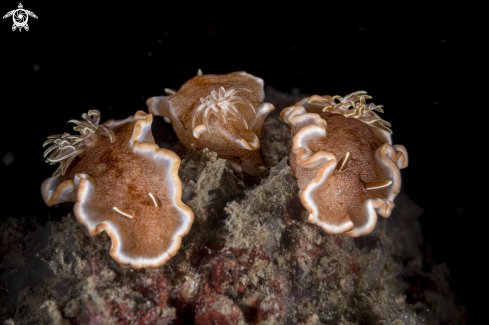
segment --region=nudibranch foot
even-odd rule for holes
[[[298,182],[301,201],[310,214],[308,221],[321,227],[325,232],[334,234],[341,233],[354,237],[368,234],[374,229],[378,214],[384,217],[389,217],[394,206],[393,202],[400,189],[401,181],[399,169],[407,167],[408,158],[406,149],[400,145],[391,146],[391,131],[384,127],[389,123],[377,119],[374,123],[366,118],[372,116],[372,110],[381,111],[380,105],[366,104],[364,100],[372,98],[363,91],[359,91],[344,97],[336,96],[313,96],[302,100],[294,106],[286,108],[281,112],[281,119],[291,126],[293,141],[290,163]],[[317,110],[317,104],[323,105],[325,109]]]

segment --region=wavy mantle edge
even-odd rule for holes
[[[120,264],[130,264],[133,268],[156,267],[161,266],[177,253],[181,245],[182,238],[189,232],[194,219],[193,211],[181,201],[182,189],[182,184],[178,175],[178,171],[181,161],[177,155],[169,150],[160,148],[154,143],[140,142],[151,129],[153,116],[142,111],[138,111],[135,115],[120,121],[110,120],[103,124],[112,127],[136,121],[130,143],[133,148],[133,152],[156,161],[163,160],[166,168],[170,165],[165,178],[172,181],[172,191],[170,195],[172,204],[183,218],[181,218],[181,225],[172,236],[170,248],[153,258],[132,258],[123,253],[121,246],[121,239],[116,230],[115,226],[109,221],[92,223],[85,209],[85,205],[95,190],[95,180],[91,175],[80,173],[76,174],[73,180],[69,180],[59,183],[59,176],[47,178],[41,186],[41,192],[44,200],[48,206],[68,201],[75,202],[74,211],[76,218],[88,231],[92,237],[103,231],[107,232],[112,242],[110,253],[111,257]]]
[[[408,163],[407,151],[403,145],[391,145],[391,137],[386,131],[378,130],[385,134],[379,135],[374,132],[377,137],[384,141],[389,140],[374,152],[374,157],[384,174],[384,179],[393,181],[391,185],[385,190],[387,194],[385,198],[368,199],[363,202],[364,210],[367,211],[366,222],[356,227],[350,219],[339,225],[330,224],[319,219],[319,210],[311,194],[325,182],[326,182],[336,168],[337,162],[336,157],[331,152],[323,151],[313,152],[307,145],[308,141],[314,137],[327,135],[327,123],[316,113],[308,113],[304,107],[299,105],[295,105],[284,109],[281,113],[282,120],[297,131],[293,136],[292,152],[297,155],[296,161],[299,166],[305,168],[319,168],[313,180],[304,187],[300,194],[301,201],[309,213],[308,222],[318,225],[327,233],[335,234],[342,233],[352,237],[356,237],[370,233],[375,227],[378,214],[384,217],[389,217],[394,207],[393,201],[400,190],[401,182],[400,169],[407,167]]]

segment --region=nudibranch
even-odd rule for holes
[[[401,145],[392,145],[390,124],[379,117],[374,111],[383,112],[382,106],[365,103],[370,98],[365,91],[359,91],[346,96],[314,96],[303,99],[295,105],[284,109],[281,113],[282,120],[291,126],[292,140],[293,144],[290,156],[290,164],[298,181],[301,202],[309,212],[308,221],[321,227],[325,232],[333,234],[341,233],[353,237],[368,234],[374,229],[378,214],[384,217],[389,217],[394,206],[393,200],[399,192],[401,184],[400,169],[408,166],[408,156],[405,147]]]
[[[48,137],[44,145],[52,145],[46,150],[47,162],[61,164],[54,175],[43,182],[41,190],[44,201],[50,206],[67,201],[75,202],[74,210],[77,220],[85,226],[91,237],[105,230],[112,240],[110,254],[119,264],[128,264],[135,268],[156,267],[165,264],[180,248],[182,237],[187,234],[193,222],[193,211],[181,201],[182,187],[178,174],[180,158],[171,151],[159,148],[155,143],[151,131],[153,116],[139,110],[135,115],[120,121],[110,120],[99,126],[100,111],[92,110],[82,116],[84,121],[71,120],[78,126],[73,128],[81,134],[73,136],[68,133]]]
[[[206,148],[217,153],[220,158],[228,159],[235,170],[255,174],[258,169],[264,165],[259,151],[261,131],[267,115],[274,109],[273,105],[264,102],[263,80],[244,72],[236,72],[224,75],[203,75],[200,69],[197,76],[187,82],[177,91],[170,89],[164,89],[169,96],[161,96],[148,99],[147,104],[150,113],[156,116],[163,116],[166,122],[172,123],[174,129],[181,142],[189,149],[202,149]]]

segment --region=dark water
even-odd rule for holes
[[[66,122],[91,109],[101,110],[103,122],[110,118],[121,119],[145,109],[145,99],[162,94],[165,87],[177,89],[201,68],[206,73],[220,74],[243,70],[263,78],[266,84],[286,93],[331,94],[344,95],[357,90],[365,90],[373,96],[373,102],[384,105],[383,118],[392,124],[394,142],[405,145],[409,153],[410,166],[402,171],[404,191],[425,210],[420,220],[425,238],[423,249],[438,262],[446,262],[451,272],[451,286],[467,310],[469,322],[479,319],[486,294],[482,279],[484,258],[473,252],[483,252],[485,210],[480,210],[484,205],[484,163],[480,156],[486,149],[482,146],[472,149],[484,131],[476,107],[469,103],[470,97],[485,105],[484,93],[466,93],[474,71],[478,69],[471,24],[462,24],[454,8],[345,8],[340,11],[327,6],[321,7],[303,5],[287,9],[287,16],[273,10],[267,13],[259,4],[245,3],[224,5],[183,3],[178,5],[123,7],[83,7],[73,4],[57,7],[32,2],[24,4],[24,8],[35,12],[39,19],[29,18],[30,31],[12,32],[10,18],[2,20],[0,27],[2,96],[0,122],[0,182],[3,188],[0,218],[33,216],[42,224],[49,220],[58,220],[70,209],[69,205],[48,208],[41,199],[39,185],[57,168],[44,163],[42,144],[48,135],[72,131]],[[3,12],[15,9],[18,4],[12,2],[1,5]],[[218,14],[217,7],[227,8],[227,14]]]

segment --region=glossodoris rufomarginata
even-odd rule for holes
[[[152,97],[146,102],[150,113],[156,116],[163,116],[166,122],[171,122],[176,133],[182,143],[189,149],[202,149],[206,148],[217,153],[220,158],[228,159],[235,170],[255,174],[258,169],[264,165],[259,151],[261,131],[267,115],[274,109],[273,105],[264,102],[263,80],[244,72],[235,72],[227,75],[204,75],[200,73],[195,77],[187,82],[177,91],[165,89],[169,96]]]
[[[399,192],[401,184],[400,169],[407,167],[408,163],[407,150],[401,145],[392,145],[390,124],[379,117],[373,110],[382,112],[382,106],[366,104],[365,100],[371,98],[366,92],[360,91],[344,97],[334,96],[314,96],[303,99],[294,106],[286,108],[281,112],[281,119],[291,126],[293,147],[290,156],[290,164],[298,181],[301,202],[309,212],[308,221],[321,227],[325,232],[333,234],[341,233],[353,237],[368,234],[373,230],[377,221],[377,214],[388,218],[394,206],[393,200]]]
[[[159,148],[155,143],[151,131],[152,115],[139,110],[135,115],[120,121],[110,120],[99,126],[100,115],[98,111],[93,110],[83,115],[84,121],[70,120],[77,125],[74,129],[81,134],[74,136],[67,134],[51,136],[45,145],[51,144],[45,154],[49,163],[60,163],[59,171],[43,182],[41,190],[44,201],[50,206],[67,201],[75,202],[74,210],[77,220],[85,226],[91,236],[106,230],[112,241],[110,254],[119,264],[128,264],[135,268],[156,267],[166,263],[179,249],[182,237],[187,234],[193,222],[193,211],[181,201],[182,186],[178,174],[180,158],[171,151]]]

